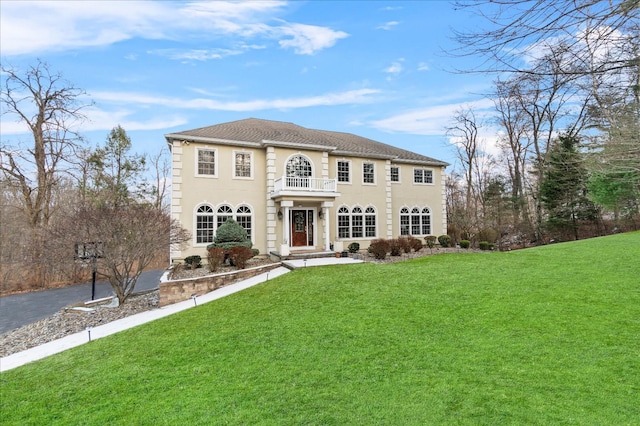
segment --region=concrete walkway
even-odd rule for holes
[[[293,269],[308,267],[341,264],[348,264],[361,263],[362,261],[349,258],[320,258],[316,259],[284,261],[285,265],[260,275],[224,287],[191,300],[182,302],[137,314],[61,338],[27,350],[10,355],[0,359],[0,372],[7,371],[37,360],[62,352],[66,350],[116,333],[203,304],[233,294],[282,275]]]

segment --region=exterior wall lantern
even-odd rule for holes
[[[282,220],[283,218],[283,214],[281,210],[278,210],[277,215],[278,220]]]
[[[323,211],[321,208],[318,212],[318,217],[319,219],[323,219]]]

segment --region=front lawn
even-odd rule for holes
[[[447,254],[387,265],[365,264],[301,269],[237,294],[92,343],[0,375],[0,423],[17,425],[66,424],[151,424],[155,425],[230,424],[412,424],[640,424],[640,232],[504,253]]]

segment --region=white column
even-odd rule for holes
[[[329,251],[330,249],[330,218],[328,212],[328,208],[324,207],[321,207],[323,213],[324,223],[324,231],[325,247],[325,251]]]

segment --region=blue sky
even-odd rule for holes
[[[136,153],[157,153],[165,144],[164,134],[251,117],[292,122],[305,127],[353,133],[452,163],[456,155],[444,131],[456,109],[472,105],[479,114],[492,110],[492,103],[481,96],[491,90],[491,77],[485,75],[455,74],[448,71],[471,65],[442,53],[451,48],[451,27],[460,29],[479,24],[462,11],[455,11],[446,1],[322,1],[188,2],[64,1],[36,2],[0,1],[0,48],[2,65],[23,68],[40,58],[76,86],[85,90],[95,106],[84,111],[89,119],[80,129],[92,145],[102,144],[111,129],[120,124],[132,138]],[[5,114],[1,124],[3,144],[30,140],[25,128]]]

